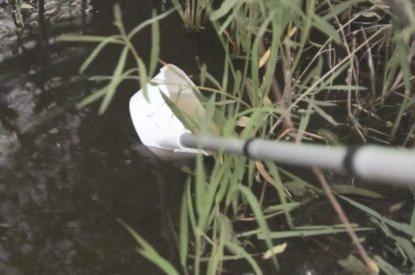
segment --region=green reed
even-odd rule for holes
[[[209,1],[174,2],[176,9],[187,27],[200,30],[207,18],[217,33],[225,53],[223,75],[214,77],[204,64],[200,69],[200,89],[206,98],[202,101],[207,110],[215,110],[214,122],[218,127],[221,136],[260,137],[291,140],[295,142],[324,142],[331,144],[359,138],[362,143],[371,140],[388,143],[399,139],[404,146],[415,142],[414,127],[403,128],[403,123],[415,125],[415,118],[411,111],[414,106],[413,77],[409,65],[412,53],[408,43],[408,29],[399,32],[393,24],[378,23],[377,19],[387,15],[386,7],[360,0],[336,1],[322,0],[298,1],[245,1],[225,0],[215,10]],[[227,268],[229,262],[238,261],[256,274],[261,274],[270,266],[277,271],[282,263],[278,258],[282,245],[289,245],[290,238],[345,234],[345,224],[309,224],[300,222],[295,218],[324,194],[321,188],[272,163],[249,160],[243,157],[218,153],[213,155],[213,167],[206,169],[204,156],[197,156],[195,170],[189,174],[182,197],[180,219],[176,224],[179,265],[169,263],[128,225],[123,224],[137,242],[140,254],[169,274],[218,274]],[[112,76],[94,76],[91,80],[104,80],[108,83],[80,103],[81,108],[101,98],[100,114],[107,109],[120,83],[128,79],[136,79],[143,88],[157,69],[160,36],[158,22],[169,15],[171,11],[152,17],[130,31],[124,29],[120,9],[115,6],[115,23],[119,33],[110,37],[88,36],[63,37],[67,40],[99,43],[80,68],[84,73],[107,45],[119,45],[121,54]],[[411,241],[415,237],[414,220],[409,223],[397,222],[350,198],[351,195],[382,201],[383,195],[351,184],[350,178],[346,184],[331,183],[331,187],[337,198],[366,216],[365,226],[351,225],[362,237],[376,229],[393,241],[393,248],[399,249],[402,259],[409,260],[411,269],[415,264],[415,249]],[[131,41],[133,37],[145,27],[152,27],[152,50],[149,64],[145,65]],[[383,272],[390,274],[391,266],[377,251],[369,254]],[[352,28],[362,18],[369,18],[374,21],[357,29]],[[361,263],[354,255],[342,261],[342,266],[351,266],[350,261]],[[347,130],[346,137],[339,138],[334,134],[339,127]],[[126,62],[129,57],[135,61],[136,67],[126,68]],[[386,106],[392,110],[386,116],[382,111]],[[362,272],[368,272],[365,267],[362,263]],[[375,68],[375,62],[384,64]],[[365,125],[367,120],[376,121]]]
[[[182,2],[179,0],[172,0],[172,2],[183,22],[185,27],[189,30],[194,31],[199,31],[203,29],[207,14],[207,10],[210,6],[213,1],[211,0],[186,0]]]

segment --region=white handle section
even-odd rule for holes
[[[356,175],[362,178],[377,181],[415,185],[415,150],[394,149],[377,146],[372,146],[368,145],[361,148],[355,153],[354,160],[352,164]]]
[[[211,136],[196,136],[188,133],[184,133],[179,138],[181,146],[185,147],[196,148],[209,151],[218,152],[222,152],[220,151],[231,153],[239,154],[243,154],[243,149],[246,141],[240,139],[234,138],[223,138]]]
[[[285,164],[303,166],[315,166],[326,169],[331,169],[345,173],[346,158],[350,158],[348,161],[352,171],[355,175],[364,180],[388,182],[392,184],[400,184],[415,185],[415,151],[411,150],[395,149],[369,145],[358,148],[352,155],[347,147],[331,147],[322,145],[304,144],[297,144],[285,142],[278,142],[260,139],[255,139],[251,141],[247,141],[235,138],[225,138],[206,136],[195,136],[186,132],[180,136],[180,144],[185,147],[196,148],[211,151],[220,151],[238,154],[245,154],[251,158],[263,160],[270,160]]]
[[[250,143],[246,153],[250,158],[265,160],[272,160],[284,164],[304,166],[316,166],[328,169],[334,169],[338,171],[344,171],[344,160],[347,153],[347,149],[342,147],[335,148],[322,145],[316,145],[296,144],[285,142],[278,142],[259,139],[255,139]],[[246,145],[246,141],[241,139],[233,138],[224,138],[209,136],[196,136],[189,134],[183,134],[180,139],[182,146],[194,148],[198,148],[210,151],[220,151],[238,154],[245,154],[244,149]]]
[[[284,142],[278,142],[260,139],[256,139],[251,142],[248,149],[248,153],[252,158],[264,160],[272,160],[284,164],[304,166],[315,166],[326,169],[333,169],[339,171],[344,171],[344,162],[347,152],[347,148],[343,147],[331,147],[322,145],[304,144],[299,144]]]

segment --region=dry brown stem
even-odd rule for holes
[[[321,186],[323,189],[329,201],[339,218],[341,222],[345,225],[347,232],[351,239],[353,244],[355,247],[359,255],[368,268],[372,274],[376,274],[379,272],[376,265],[373,260],[369,257],[367,253],[356,234],[353,229],[344,211],[334,195],[323,173],[319,168],[313,167],[313,172],[317,177]]]

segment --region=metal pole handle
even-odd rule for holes
[[[369,145],[356,148],[338,147],[331,147],[323,145],[307,144],[298,144],[260,139],[251,139],[245,140],[234,138],[224,138],[209,136],[197,136],[187,133],[183,133],[180,138],[180,143],[185,147],[207,150],[208,151],[233,153],[247,156],[254,159],[265,160],[271,160],[283,164],[302,166],[315,166],[326,169],[332,169],[341,172],[347,172],[356,176],[364,180],[388,182],[411,185],[415,185],[415,150],[395,149],[378,146]]]

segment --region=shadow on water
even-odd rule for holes
[[[124,85],[105,115],[98,117],[96,107],[77,111],[73,106],[96,87],[77,74],[78,68],[90,49],[85,45],[57,43],[56,38],[59,34],[71,32],[80,33],[107,34],[115,30],[112,24],[112,1],[94,0],[89,2],[80,0],[50,1],[26,11],[26,27],[23,33],[16,32],[12,17],[12,8],[4,3],[0,9],[0,235],[0,274],[130,274],[134,273],[159,274],[154,267],[137,256],[132,239],[115,219],[119,217],[132,226],[169,258],[174,260],[174,249],[170,235],[167,215],[175,215],[181,191],[183,176],[177,170],[161,164],[152,158],[145,148],[140,147],[130,121],[128,110],[128,100],[137,89],[137,83],[128,83]],[[197,55],[210,66],[220,57],[214,51],[209,53],[214,59],[209,59],[204,50],[214,40],[186,34],[177,18],[171,17],[161,24],[163,60],[177,64],[189,72],[196,71],[197,63],[193,58]],[[132,1],[123,1],[125,23],[130,27],[148,18],[153,8],[161,8],[160,4],[153,1]],[[100,73],[111,73],[119,49],[113,49],[114,53],[103,54],[94,70]],[[146,55],[149,51],[150,34],[148,29],[136,38],[135,42],[140,53]]]

